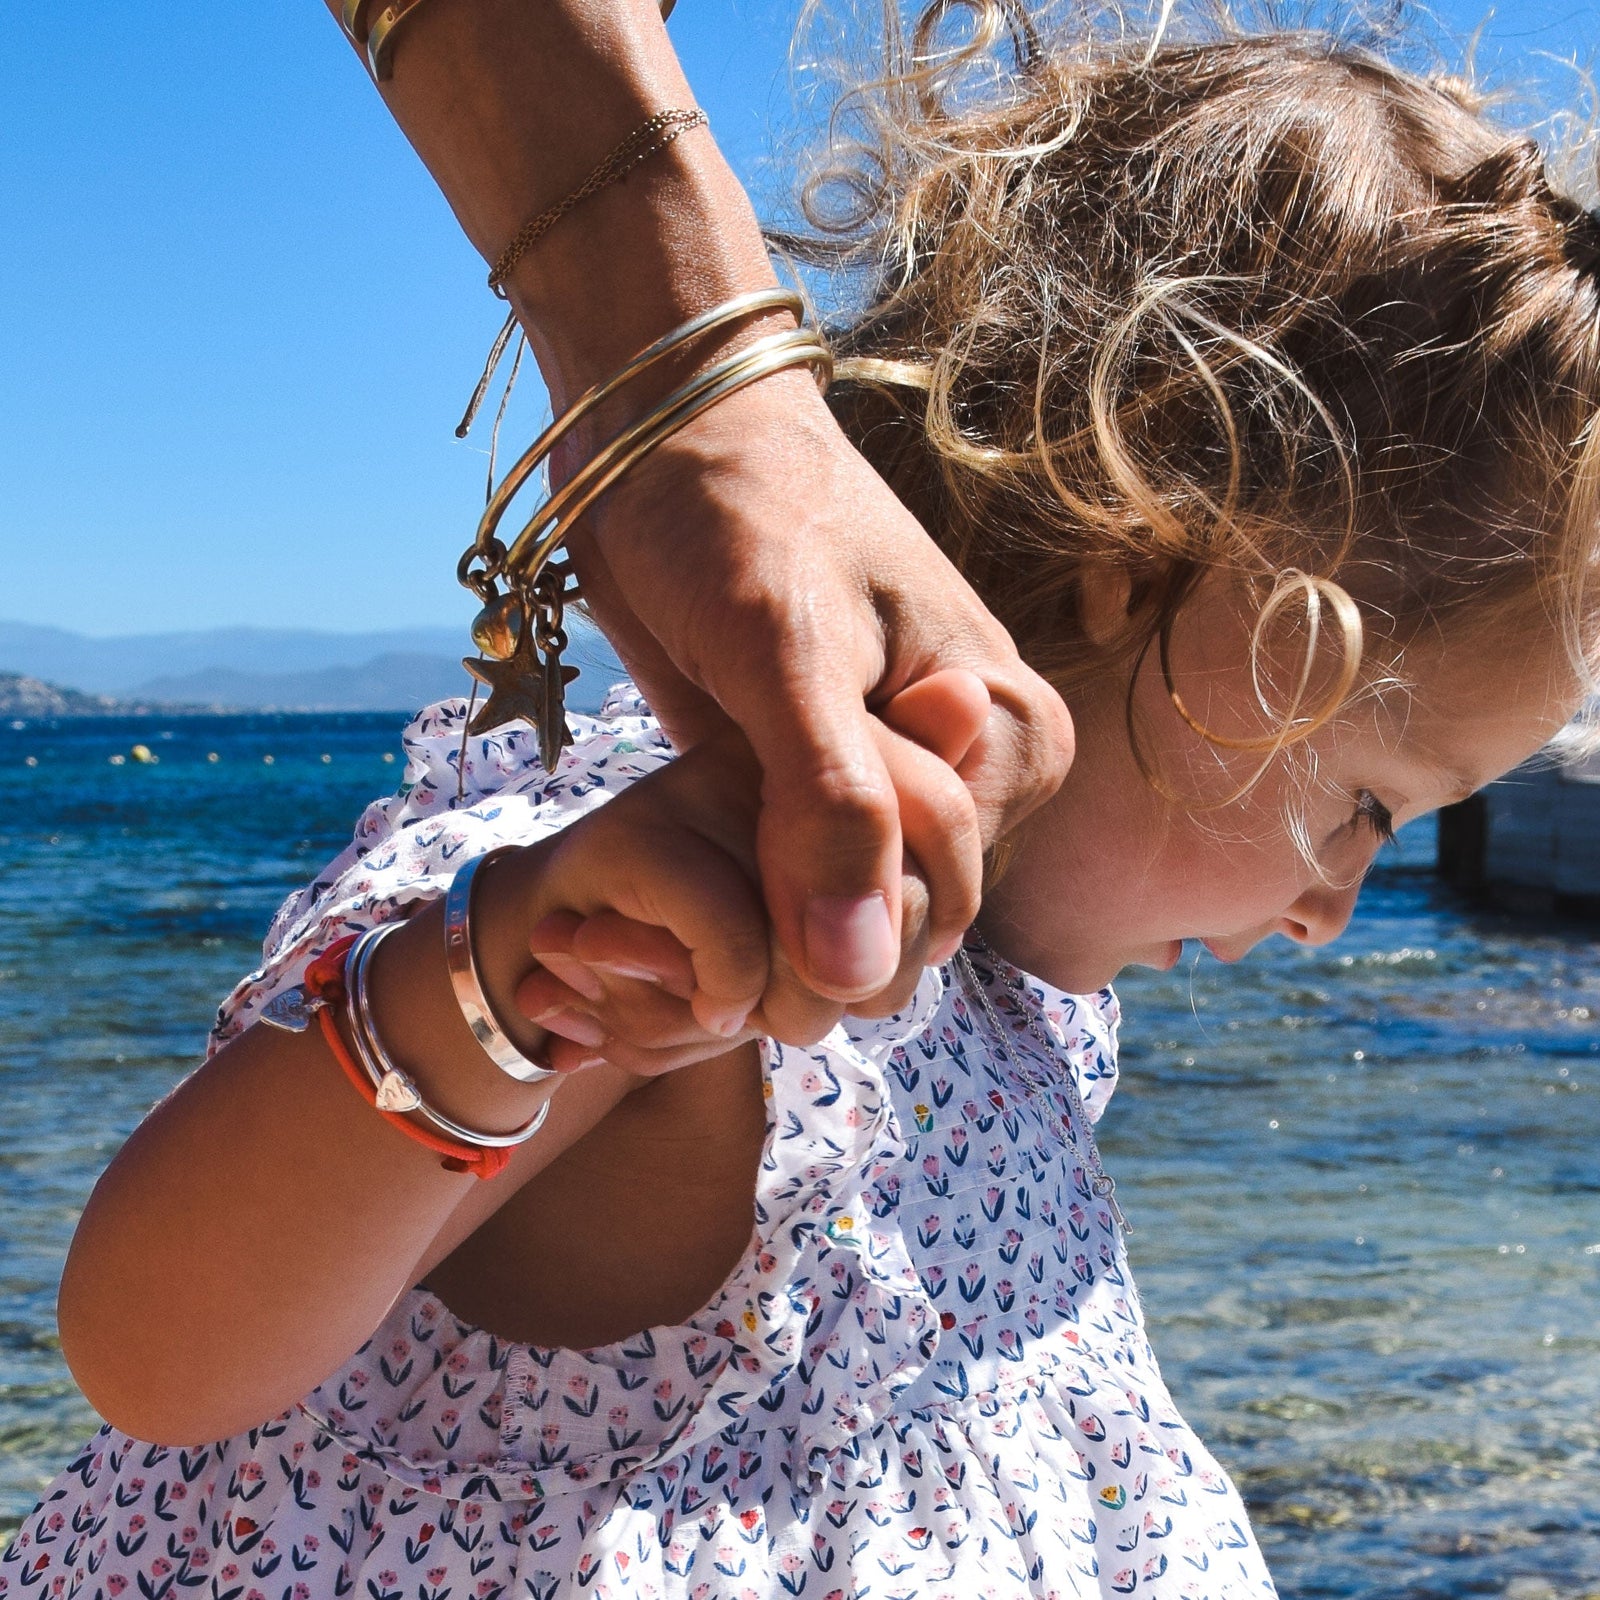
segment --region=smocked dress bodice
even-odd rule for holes
[[[365,1346],[296,1407],[246,1436],[181,1452],[101,1431],[55,1484],[0,1563],[0,1594],[144,1600],[311,1600],[355,1594],[363,1600],[764,1600],[771,1597],[917,1596],[917,1600],[1134,1595],[1162,1600],[1231,1600],[1274,1592],[1233,1485],[1177,1414],[1149,1350],[1119,1231],[1088,1180],[1067,1072],[1092,1120],[1115,1087],[1116,999],[1049,990],[978,951],[924,976],[911,1006],[893,1019],[847,1023],[813,1048],[763,1047],[767,1117],[749,1249],[710,1303],[688,1321],[583,1352],[518,1344],[465,1324],[425,1289],[404,1295]],[[671,756],[642,703],[614,695],[548,779],[528,734],[508,730],[472,741],[459,778],[460,704],[433,708],[407,730],[408,770],[400,795],[369,809],[346,853],[278,914],[263,965],[223,1006],[216,1038],[232,1037],[330,941],[439,893],[464,855],[549,833]],[[982,984],[1006,1038],[999,1040],[970,983]]]

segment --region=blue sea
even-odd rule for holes
[[[1574,1600],[1600,1592],[1600,928],[1512,920],[1470,908],[1434,881],[1431,830],[1418,824],[1375,872],[1348,937],[1324,951],[1274,947],[1231,969],[1204,958],[1167,974],[1131,973],[1123,984],[1125,1075],[1102,1141],[1135,1229],[1130,1248],[1170,1388],[1241,1484],[1286,1598]],[[76,1216],[95,1175],[140,1116],[198,1057],[215,1004],[253,960],[278,901],[344,842],[364,802],[398,782],[400,717],[355,715],[78,722],[0,729],[0,1085],[0,1538],[14,1526],[95,1420],[62,1365],[52,1324],[55,1281]],[[157,763],[110,760],[145,742]]]

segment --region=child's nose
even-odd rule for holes
[[[1360,881],[1344,886],[1317,884],[1304,891],[1281,918],[1278,930],[1297,942],[1313,946],[1325,944],[1338,937],[1347,927],[1359,894]]]

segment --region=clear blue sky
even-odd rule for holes
[[[453,439],[452,427],[498,319],[479,264],[317,0],[210,6],[0,6],[10,23],[0,64],[0,307],[0,617],[112,633],[250,623],[349,630],[465,621],[472,608],[453,582],[454,561],[481,503],[483,456]],[[772,190],[764,128],[788,106],[785,47],[798,0],[680,0],[671,31],[723,147],[756,192]],[[1537,51],[1587,58],[1600,42],[1598,14],[1578,0],[1508,0],[1486,22],[1483,5],[1446,0],[1434,12],[1459,37],[1485,22],[1484,64],[1514,68]]]

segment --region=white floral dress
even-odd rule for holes
[[[1067,1095],[1053,1088],[1054,1116],[998,1049],[978,1007],[950,969],[927,974],[907,1014],[839,1030],[813,1049],[766,1048],[768,1122],[748,1253],[710,1304],[688,1322],[583,1352],[515,1344],[463,1323],[429,1292],[405,1294],[365,1346],[294,1409],[237,1438],[192,1449],[152,1446],[104,1428],[50,1488],[0,1562],[2,1600],[337,1600],[846,1600],[1069,1600],[1131,1594],[1146,1600],[1257,1600],[1274,1592],[1233,1484],[1178,1415],[1147,1344],[1120,1237],[1085,1179]],[[221,1007],[215,1042],[234,1036],[330,941],[437,894],[469,854],[550,833],[671,756],[646,707],[628,690],[616,692],[547,779],[525,729],[472,740],[459,804],[460,701],[422,712],[404,736],[409,762],[400,793],[368,808],[347,851],[277,915],[262,966]],[[1093,1118],[1115,1084],[1116,1002],[1110,992],[1078,998],[1032,985]],[[1010,1040],[1038,1079],[1060,1083],[1058,1063],[1017,1029]],[[1008,1029],[1019,1020],[1005,983],[975,954],[979,974]]]

